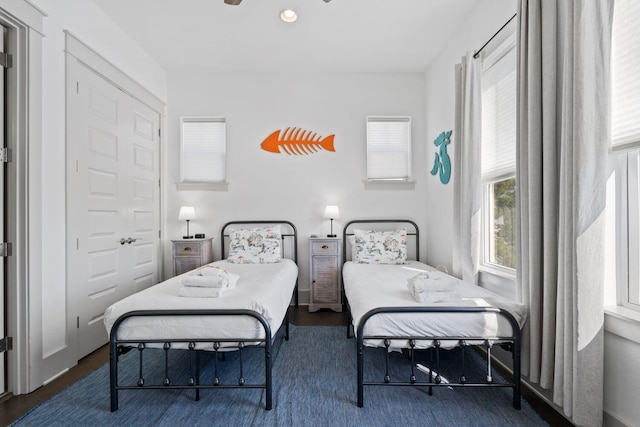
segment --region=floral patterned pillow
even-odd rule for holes
[[[245,264],[272,263],[276,263],[281,261],[281,232],[279,226],[269,227],[270,228],[230,229],[229,232],[230,240],[228,261],[232,263]]]
[[[405,264],[407,256],[406,237],[407,233],[406,229],[402,229],[394,231],[369,231],[354,229],[355,241],[355,250],[354,261],[358,263],[375,264]]]

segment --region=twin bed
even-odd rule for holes
[[[283,329],[286,340],[289,334],[289,322],[288,309],[293,299],[297,305],[297,229],[290,221],[233,221],[224,225],[221,234],[222,259],[202,268],[216,268],[239,277],[233,289],[228,289],[221,297],[209,298],[179,296],[187,277],[193,276],[197,271],[174,277],[128,297],[109,307],[105,313],[104,322],[110,337],[110,377],[111,411],[118,410],[118,390],[162,389],[194,389],[199,401],[199,390],[210,388],[265,388],[265,409],[272,409],[272,346],[279,331]],[[246,383],[240,364],[237,383],[221,384],[217,374],[211,383],[201,384],[199,355],[201,351],[215,352],[215,360],[226,351],[240,351],[249,346],[259,346],[264,348],[265,369],[264,382],[253,384]],[[143,354],[146,348],[155,347],[165,349],[165,366],[169,366],[170,349],[185,349],[194,355],[189,357],[191,374],[186,383],[174,383],[171,373],[166,369],[161,383],[148,384],[143,371]],[[119,356],[133,348],[139,351],[139,377],[134,384],[120,384],[118,376]]]
[[[197,271],[175,277],[124,299],[108,308],[105,314],[105,325],[110,333],[110,375],[111,411],[118,410],[118,390],[173,388],[195,390],[197,401],[202,388],[265,388],[265,410],[272,409],[272,347],[279,330],[288,339],[289,327],[288,308],[293,300],[298,305],[297,230],[289,221],[234,221],[224,225],[221,233],[222,261],[216,261],[209,266],[239,277],[236,286],[219,298],[186,298],[178,296],[186,276],[195,275]],[[357,406],[364,407],[364,386],[414,385],[432,387],[436,386],[513,387],[513,407],[520,409],[520,329],[526,317],[525,308],[479,287],[454,280],[455,291],[459,296],[428,304],[416,301],[407,284],[418,275],[437,277],[432,267],[411,259],[419,260],[419,229],[412,220],[356,220],[346,224],[343,234],[343,280],[350,316],[347,335],[356,334],[357,366]],[[237,384],[220,384],[216,375],[211,383],[201,383],[199,354],[203,351],[214,352],[216,363],[221,352],[242,350],[248,346],[264,348],[264,382],[257,384],[244,382],[241,364]],[[438,351],[461,346],[463,353],[471,346],[485,346],[487,353],[487,376],[484,382],[468,382],[463,374],[457,383],[443,383],[439,374]],[[174,384],[167,368],[162,383],[147,384],[143,371],[143,352],[148,347],[164,348],[165,367],[169,367],[169,349],[184,349],[190,352],[190,375],[186,383]],[[406,381],[391,380],[387,364],[382,381],[364,381],[365,348],[381,347],[388,352],[404,348],[411,360],[411,370]],[[513,354],[513,382],[494,382],[491,374],[491,350],[495,344],[508,350]],[[118,365],[121,354],[137,348],[139,355],[139,377],[134,384],[119,384]],[[426,349],[436,352],[436,363],[425,368],[414,360],[416,354]],[[419,381],[413,370],[417,367],[428,373],[428,381]],[[278,228],[276,245],[270,232]],[[224,255],[230,245],[229,256]]]
[[[482,288],[442,274],[432,267],[411,259],[419,259],[419,229],[413,221],[401,220],[354,220],[345,225],[343,233],[343,282],[351,320],[347,328],[348,337],[355,329],[357,353],[357,405],[364,407],[364,386],[428,386],[430,395],[434,386],[459,387],[513,387],[513,406],[520,410],[520,330],[526,318],[525,307]],[[463,364],[464,354],[470,346],[485,346],[487,353],[487,374],[483,382],[469,382],[464,374],[464,365],[458,382],[442,381],[438,364],[440,350],[461,347]],[[391,381],[387,364],[382,381],[364,381],[364,347],[381,347],[389,351],[405,349],[412,362],[406,381]],[[513,353],[513,382],[495,382],[491,373],[491,350],[494,345],[498,345]],[[411,281],[415,278],[446,278],[446,287],[438,289],[441,300],[431,297],[437,293],[421,294],[432,302],[421,302],[412,294]],[[429,348],[429,360],[433,362],[434,351],[436,364],[425,367],[415,362],[416,353]],[[419,365],[428,375],[428,381],[418,382],[415,369]]]

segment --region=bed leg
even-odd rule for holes
[[[361,408],[364,406],[363,399],[363,393],[364,389],[363,380],[363,342],[362,338],[358,338],[357,353],[357,406]]]
[[[289,339],[289,328],[290,324],[289,319],[289,313],[287,310],[287,314],[285,316],[286,327],[285,328],[285,340],[288,341]]]
[[[272,372],[271,349],[271,340],[267,339],[265,342],[265,410],[272,410]]]
[[[520,348],[520,344],[519,340],[515,340],[513,344],[513,378],[514,386],[513,405],[515,409],[520,410],[521,408],[521,372],[520,368],[521,360]]]
[[[117,348],[116,344],[113,339],[110,344],[110,394],[111,412],[118,410],[118,402],[117,379]],[[113,330],[112,333],[116,333]]]

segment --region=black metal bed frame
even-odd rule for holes
[[[272,410],[272,349],[279,332],[284,328],[284,339],[289,340],[289,316],[288,311],[277,333],[272,337],[270,325],[263,315],[252,310],[242,309],[221,309],[207,310],[200,309],[196,310],[141,310],[125,313],[116,320],[112,327],[110,335],[110,400],[112,412],[118,410],[118,390],[180,389],[195,389],[195,401],[200,400],[200,389],[219,389],[238,388],[253,389],[260,388],[265,390],[265,410]],[[254,338],[232,337],[221,339],[214,337],[195,339],[190,338],[121,340],[117,338],[119,328],[125,320],[135,317],[152,317],[155,316],[248,316],[258,320],[264,331],[264,338]],[[161,344],[164,354],[165,372],[162,384],[146,384],[143,372],[143,353],[149,344]],[[265,379],[263,383],[247,383],[243,375],[242,350],[246,347],[264,347]],[[173,384],[168,371],[169,351],[174,344],[186,344],[189,352],[189,377],[186,384]],[[236,384],[222,384],[219,379],[217,365],[220,352],[224,357],[224,351],[228,351],[230,347],[221,348],[232,343],[238,343],[233,348],[240,352],[239,376]],[[119,385],[118,380],[118,364],[120,356],[135,348],[139,351],[139,376],[137,382],[131,385]],[[290,221],[229,221],[222,227],[221,240],[223,259],[225,252],[225,231],[230,225],[243,224],[286,224],[294,231],[282,234],[283,244],[286,236],[293,239],[293,260],[297,265],[297,229]],[[203,384],[200,378],[200,355],[202,351],[214,352],[215,374],[211,383]],[[205,350],[196,348],[199,343],[212,343],[211,349]],[[295,291],[295,304],[298,305],[298,283],[296,278]]]
[[[433,387],[513,387],[513,405],[515,409],[521,409],[521,388],[520,384],[521,374],[521,332],[518,324],[512,314],[503,309],[492,307],[455,307],[434,306],[430,307],[379,307],[369,311],[360,320],[356,333],[357,365],[357,407],[364,407],[364,386],[426,386],[431,396]],[[406,336],[402,335],[380,336],[363,335],[366,322],[376,315],[393,313],[423,313],[427,314],[442,313],[493,313],[506,319],[511,325],[512,335],[491,337],[483,336]],[[387,351],[385,373],[383,381],[364,381],[364,354],[365,340],[382,340]],[[439,372],[439,352],[443,341],[457,343],[462,349],[462,372],[458,382],[442,382]],[[471,344],[479,341],[483,342],[487,352],[487,371],[486,382],[468,382],[464,373],[464,359],[465,349]],[[389,374],[389,364],[388,351],[392,340],[402,340],[407,341],[411,365],[411,371],[407,381],[391,381]],[[491,349],[496,344],[511,352],[513,357],[513,381],[496,383],[491,373]],[[429,351],[428,382],[418,382],[415,375],[416,362],[415,357],[418,341],[432,341],[434,345]],[[411,220],[390,219],[386,220],[354,220],[345,224],[343,231],[343,260],[347,262],[347,237],[354,234],[348,232],[350,226],[354,224],[370,223],[381,224],[385,223],[410,224],[415,228],[416,243],[416,257],[419,261],[419,232],[417,224]],[[347,337],[352,338],[352,318],[350,308],[347,300],[347,309],[349,320],[347,327]],[[433,349],[436,354],[436,365],[434,369],[432,362]]]

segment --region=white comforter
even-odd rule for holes
[[[524,305],[516,303],[478,286],[458,280],[461,301],[429,304],[417,302],[410,293],[407,280],[425,271],[434,271],[432,267],[422,263],[412,261],[404,265],[377,265],[348,262],[343,265],[343,274],[345,293],[350,306],[354,327],[356,331],[361,318],[372,309],[380,307],[409,307],[432,306],[436,307],[467,306],[498,307],[508,311],[515,317],[521,328],[526,319],[526,310]],[[496,314],[458,313],[396,314],[379,314],[372,317],[365,323],[364,336],[414,336],[437,337],[453,336],[489,338],[511,336],[511,326],[504,317]],[[416,346],[422,348],[433,346],[433,341],[417,341]],[[367,346],[382,346],[382,340],[364,340]],[[390,347],[407,347],[407,341],[395,340]],[[441,345],[445,348],[457,346],[457,342],[442,341]]]
[[[270,264],[233,264],[226,261],[219,261],[211,263],[239,276],[236,286],[218,298],[191,298],[178,296],[178,292],[182,285],[182,278],[190,273],[174,277],[130,296],[112,305],[105,311],[104,322],[109,335],[115,321],[123,314],[135,310],[194,309],[248,309],[261,313],[269,322],[272,335],[275,335],[283,321],[290,303],[298,274],[298,268],[294,262],[284,258],[282,262]],[[160,316],[156,317],[137,317],[128,319],[122,323],[118,330],[118,339],[160,339],[183,338],[197,339],[216,338],[264,338],[264,330],[258,321],[248,316]]]

